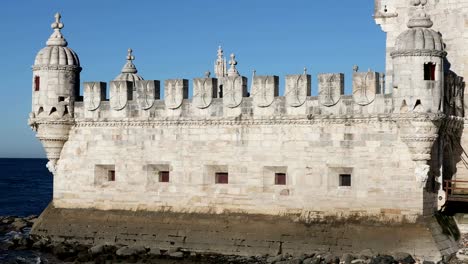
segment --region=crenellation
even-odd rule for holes
[[[210,106],[212,102],[213,98],[218,98],[217,90],[218,92],[218,79],[214,78],[208,78],[197,78],[193,80],[193,96],[192,101],[195,106],[200,109],[204,109]]]
[[[318,74],[318,91],[320,104],[329,107],[336,105],[339,101],[342,95],[344,95],[344,73],[330,73],[326,74]]]
[[[366,72],[353,72],[353,98],[357,105],[365,106],[371,104],[375,99],[376,95],[379,91],[380,81],[379,73],[370,71]]]
[[[165,100],[164,100],[167,108],[173,110],[178,109],[182,104],[184,100],[184,99],[188,99],[188,80],[186,79],[174,79],[172,80],[165,80],[164,85],[164,90]]]

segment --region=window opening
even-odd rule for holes
[[[115,181],[115,170],[109,170],[108,173],[108,181]]]
[[[429,62],[424,64],[424,80],[434,81],[435,80],[435,76],[436,64]]]
[[[351,175],[349,174],[340,174],[339,177],[339,186],[347,186],[347,187],[351,186]]]
[[[39,91],[40,89],[40,78],[39,76],[35,76],[34,79],[34,91]]]
[[[286,174],[284,173],[275,173],[275,185],[286,185]]]
[[[219,172],[215,174],[215,183],[218,184],[228,184],[228,173],[224,172]]]
[[[159,174],[159,182],[169,182],[169,171],[160,171]]]

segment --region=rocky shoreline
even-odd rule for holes
[[[176,264],[181,263],[189,264],[196,263],[217,263],[248,264],[252,263],[265,264],[391,264],[395,263],[410,264],[416,263],[427,264],[432,264],[433,262],[415,259],[409,253],[399,253],[392,255],[380,255],[370,250],[363,251],[358,254],[345,254],[337,256],[330,252],[315,252],[298,256],[293,256],[286,254],[281,254],[274,256],[265,255],[252,257],[230,256],[196,253],[187,251],[181,248],[176,248],[168,250],[157,250],[136,246],[132,247],[106,244],[96,245],[92,247],[69,242],[55,243],[43,238],[37,238],[29,235],[32,226],[36,220],[36,216],[20,217],[7,216],[9,217],[0,217],[0,263],[10,264],[77,263],[157,263],[165,264],[172,263]],[[453,258],[449,260],[439,261],[439,263],[468,263],[468,261]],[[461,255],[468,251],[465,244],[464,248],[460,251]],[[468,242],[468,238],[463,238],[462,243]]]

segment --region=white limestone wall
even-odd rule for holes
[[[73,208],[168,210],[180,212],[219,212],[228,211],[270,214],[300,213],[307,218],[328,215],[341,216],[350,215],[398,220],[406,219],[412,221],[422,214],[423,194],[413,175],[414,168],[406,145],[399,140],[396,124],[392,120],[382,121],[377,118],[338,120],[324,118],[312,121],[306,118],[295,120],[272,120],[250,119],[235,121],[224,121],[208,120],[172,122],[160,120],[124,123],[118,121],[80,122],[71,130],[69,139],[62,152],[54,184],[54,203],[56,207]],[[116,177],[115,182],[97,180],[96,165],[115,165]],[[159,183],[157,175],[148,171],[148,167],[170,169],[170,183]],[[339,173],[352,173],[352,187],[338,187]],[[229,172],[229,185],[214,184],[214,172]],[[287,172],[287,186],[274,185],[274,172]]]

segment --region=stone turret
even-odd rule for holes
[[[413,1],[413,5],[417,6],[414,14],[407,23],[408,29],[399,35],[396,41],[395,47],[395,51],[391,53],[393,60],[394,75],[393,88],[393,93],[395,112],[405,113],[406,112],[417,112],[436,113],[442,111],[443,86],[444,80],[443,67],[444,59],[447,54],[444,50],[444,46],[441,34],[430,28],[434,24],[424,11],[425,2]]]
[[[76,53],[66,45],[68,44],[60,30],[65,26],[61,22],[61,16],[57,12],[54,23],[51,26],[54,31],[46,43],[46,47],[40,50],[36,57],[33,67],[32,94],[32,111],[30,115],[29,125],[37,132],[37,136],[41,141],[45,149],[49,162],[47,166],[51,172],[55,171],[56,163],[59,158],[63,145],[68,139],[68,133],[74,119],[74,103],[79,94],[80,73],[81,69],[79,59]]]
[[[443,117],[443,86],[444,80],[443,67],[444,59],[447,54],[444,50],[442,36],[430,27],[434,24],[424,10],[426,1],[414,0],[410,3],[415,9],[412,16],[407,23],[408,29],[400,34],[396,40],[395,49],[392,53],[394,73],[393,80],[393,98],[394,112],[402,115],[399,120],[400,134],[401,139],[408,145],[412,158],[415,163],[415,177],[422,187],[426,187],[426,182],[429,178],[430,166],[429,162],[432,157],[432,149],[434,144],[439,136],[439,130]]]

